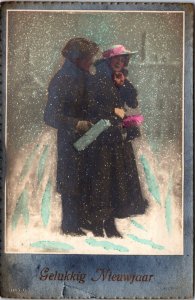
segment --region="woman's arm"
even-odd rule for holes
[[[121,98],[122,98],[123,103],[126,103],[127,106],[131,108],[137,108],[138,104],[137,95],[137,91],[131,83],[126,78],[124,85],[119,88]]]

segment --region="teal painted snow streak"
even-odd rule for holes
[[[36,248],[41,248],[43,250],[70,250],[74,249],[73,246],[70,245],[66,243],[61,242],[49,241],[39,241],[37,242],[31,243],[30,246]]]
[[[142,155],[140,158],[140,160],[143,166],[145,175],[148,188],[149,191],[152,195],[158,204],[162,204],[160,202],[160,195],[159,186],[155,177],[152,171],[146,158]]]
[[[136,227],[144,231],[147,231],[143,226],[134,220],[131,220],[131,223]]]
[[[150,246],[151,247],[154,249],[163,250],[164,248],[164,246],[157,244],[150,240],[142,239],[134,235],[130,234],[126,235],[133,240],[139,243]]]
[[[27,158],[25,163],[20,174],[20,181],[22,181],[27,174],[29,170],[32,165],[32,163],[35,157],[36,152],[39,146],[40,145],[36,145],[31,153],[28,158]]]
[[[39,163],[37,174],[38,179],[38,183],[39,185],[43,177],[46,163],[46,161],[49,151],[49,145],[46,145],[42,153],[40,158]]]
[[[159,146],[158,143],[160,143],[156,140],[152,140],[154,139],[150,140],[149,138],[149,143],[152,151],[156,154],[157,154],[159,150]]]
[[[170,232],[172,228],[172,205],[171,200],[172,184],[172,177],[169,182],[167,194],[165,200],[165,212],[166,224],[168,232]]]
[[[129,249],[123,246],[111,243],[112,242],[104,241],[98,241],[92,238],[88,238],[90,239],[86,239],[86,243],[90,245],[90,246],[97,247],[102,247],[106,250],[115,250],[121,252],[129,252]]]
[[[29,218],[28,203],[28,192],[26,188],[24,188],[23,192],[22,192],[17,201],[16,205],[12,219],[12,229],[15,229],[18,223],[20,217],[22,216],[24,220],[25,225],[27,226],[29,222]]]
[[[43,196],[41,206],[41,214],[42,220],[44,225],[47,226],[49,221],[50,214],[51,202],[51,197],[52,185],[50,180],[48,180]]]

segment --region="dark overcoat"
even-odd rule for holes
[[[104,219],[108,218],[111,213],[113,217],[124,218],[136,214],[144,214],[147,205],[146,200],[143,198],[134,154],[131,142],[126,142],[123,137],[123,132],[121,129],[121,119],[114,114],[114,108],[124,106],[124,101],[129,106],[135,108],[137,105],[137,92],[131,83],[127,81],[122,93],[114,84],[112,78],[112,72],[106,60],[97,66],[97,72],[95,76],[90,78],[88,82],[87,88],[89,96],[89,104],[88,109],[89,117],[94,123],[101,119],[105,119],[110,120],[112,126],[100,135],[85,151],[86,157],[86,174],[85,178],[87,181],[86,186],[88,190],[86,192],[86,200],[88,207],[89,215]]]
[[[81,136],[75,129],[79,120],[84,120],[85,118],[86,103],[84,95],[85,91],[85,72],[78,68],[73,63],[68,60],[66,60],[64,64],[50,82],[48,92],[48,101],[45,110],[44,117],[45,123],[57,129],[57,153],[58,157],[57,162],[57,190],[59,193],[74,194],[79,194],[80,190],[80,164],[82,153],[77,152],[72,145]]]

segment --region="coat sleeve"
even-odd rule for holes
[[[124,86],[120,87],[120,95],[124,104],[125,102],[127,106],[131,108],[136,108],[138,105],[137,95],[137,91],[131,83],[127,80],[125,80],[125,82]]]
[[[55,76],[51,82],[48,89],[48,101],[45,109],[44,116],[44,120],[46,124],[57,129],[65,127],[75,128],[76,124],[78,123],[79,119],[75,117],[74,108],[81,100],[82,94],[82,84],[69,76],[65,77],[59,77]]]

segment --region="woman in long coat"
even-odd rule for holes
[[[90,122],[87,121],[85,112],[87,104],[85,94],[85,84],[86,76],[88,76],[89,69],[92,64],[93,57],[99,50],[96,44],[84,38],[74,38],[67,43],[62,52],[62,54],[65,58],[65,62],[61,68],[53,78],[50,83],[48,91],[48,101],[45,110],[44,119],[47,125],[51,126],[57,129],[57,150],[58,154],[57,167],[57,191],[61,194],[62,202],[62,231],[67,234],[84,234],[80,228],[81,188],[81,184],[80,179],[82,178],[80,165],[83,159],[82,154],[78,152],[74,149],[73,144],[90,126]]]
[[[119,71],[128,64],[130,54],[124,47],[120,45],[104,53],[105,58],[97,64],[97,72],[95,76],[89,80],[87,87],[90,101],[88,108],[89,118],[93,124],[102,119],[110,120],[112,126],[98,136],[96,140],[85,150],[87,165],[85,178],[86,182],[85,187],[87,187],[86,193],[86,206],[88,206],[88,212],[92,226],[93,233],[97,236],[103,236],[103,228],[108,237],[116,236],[121,237],[115,225],[114,218],[125,218],[133,215],[145,213],[148,201],[143,198],[138,175],[135,158],[131,142],[132,136],[125,135],[121,125],[125,113],[123,108],[125,102],[130,107],[134,108],[138,105],[137,98],[137,92],[131,83],[126,78],[123,87],[117,87],[113,79],[114,72]],[[120,65],[120,57],[125,61]]]

